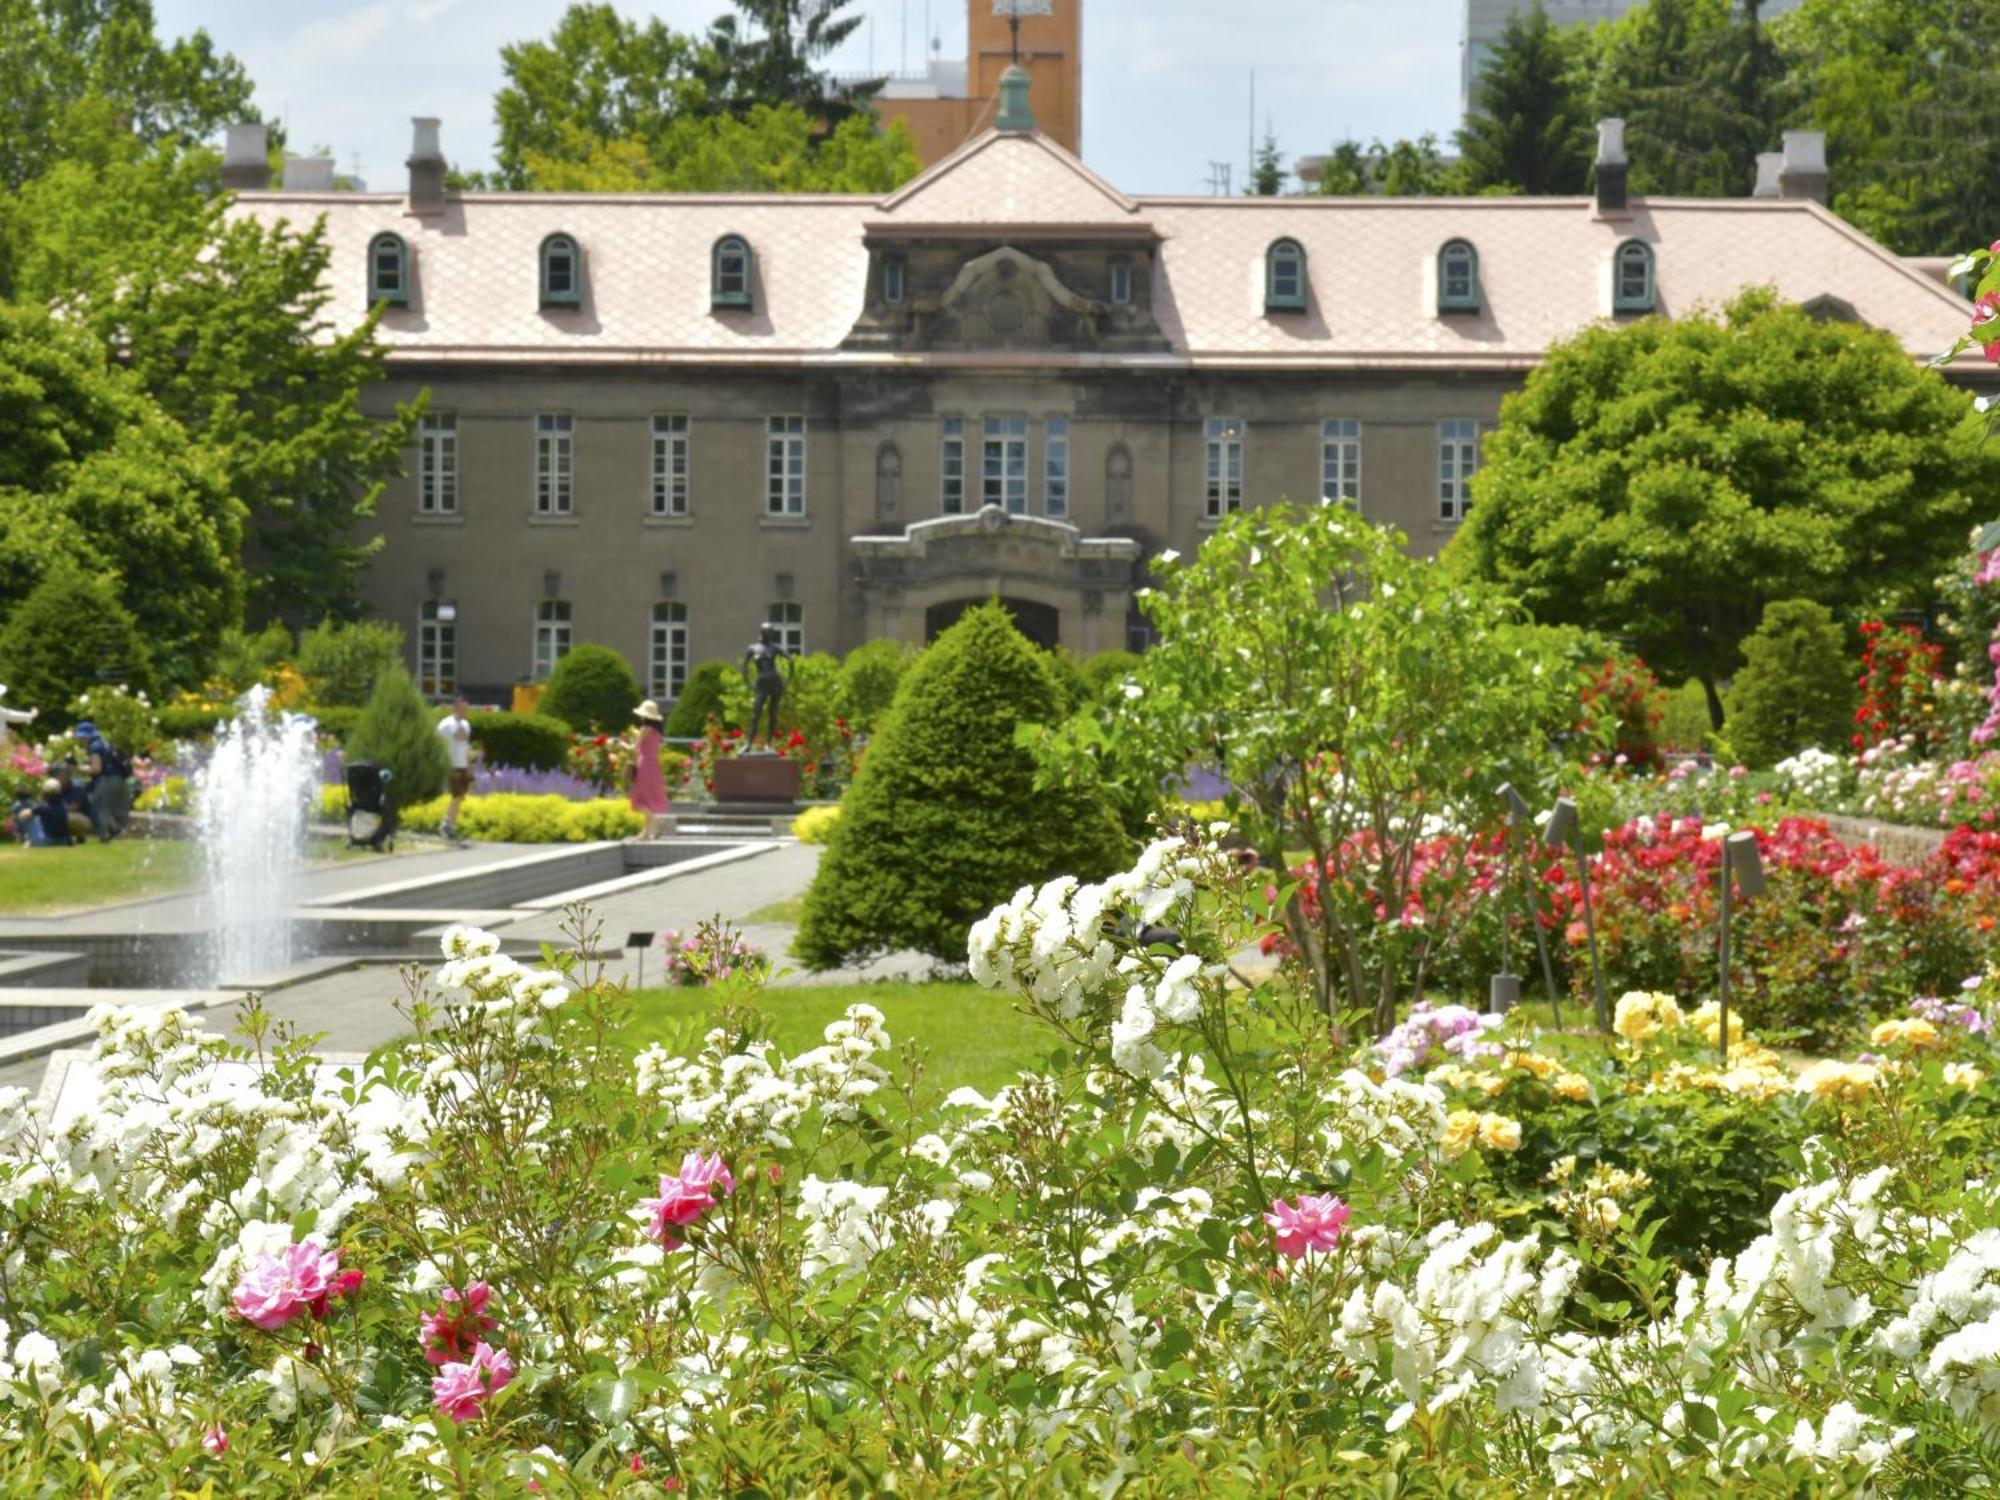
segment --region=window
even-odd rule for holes
[[[1132,302],[1132,266],[1129,258],[1121,256],[1112,258],[1110,265],[1110,300],[1114,306],[1126,306]]]
[[[1361,423],[1351,419],[1330,419],[1322,423],[1322,497],[1324,502],[1345,504],[1358,511],[1360,507],[1361,455]]]
[[[749,309],[753,304],[753,254],[746,240],[739,236],[731,235],[717,240],[712,253],[712,306]]]
[[[532,676],[533,681],[546,681],[556,664],[571,648],[571,604],[561,600],[544,600],[537,605],[534,632]]]
[[[685,415],[663,415],[652,418],[651,473],[651,514],[658,516],[685,517],[689,512],[689,421]]]
[[[882,272],[883,301],[891,305],[900,305],[904,302],[906,293],[906,263],[902,255],[891,255],[884,257]]]
[[[455,514],[457,507],[457,465],[455,413],[428,413],[420,419],[418,466],[420,511],[429,514]]]
[[[1481,306],[1477,253],[1469,242],[1462,240],[1449,241],[1440,251],[1438,259],[1438,306],[1440,312],[1464,311],[1477,312]]]
[[[1205,512],[1207,517],[1216,518],[1240,509],[1242,502],[1244,424],[1238,418],[1209,419],[1205,424],[1206,460]]]
[[[649,666],[649,695],[657,700],[672,700],[681,695],[687,681],[690,657],[687,608],[683,603],[669,601],[653,604],[651,612]]]
[[[1266,311],[1300,311],[1307,307],[1307,284],[1306,257],[1303,248],[1294,240],[1282,239],[1273,243],[1266,252]]]
[[[1469,510],[1468,484],[1479,465],[1479,429],[1476,421],[1464,419],[1449,419],[1439,423],[1439,518],[1448,522],[1462,521]]]
[[[803,628],[803,606],[795,602],[783,601],[770,605],[766,620],[777,632],[779,646],[789,654],[796,657],[805,655]]]
[[[535,510],[539,515],[568,515],[573,511],[573,418],[568,414],[544,414],[536,416],[535,471]]]
[[[539,260],[540,298],[542,306],[579,306],[581,302],[581,257],[575,240],[564,234],[554,234],[546,238],[541,244]]]
[[[418,642],[418,675],[420,691],[428,697],[438,697],[454,693],[456,686],[455,602],[431,599],[421,606]]]
[[[954,515],[963,513],[965,505],[965,455],[964,422],[958,418],[947,418],[942,423],[940,508],[942,514]]]
[[[1654,256],[1651,247],[1642,241],[1627,241],[1617,252],[1614,264],[1614,310],[1621,313],[1630,312],[1650,313],[1656,309],[1656,294]]]
[[[1027,461],[1027,420],[1023,417],[987,419],[984,424],[982,475],[982,503],[1000,506],[1010,514],[1025,514],[1027,509],[1028,470]]]
[[[393,233],[384,233],[374,237],[369,246],[367,266],[367,299],[370,304],[385,303],[394,306],[407,306],[409,299],[409,254],[407,246],[401,237]]]
[[[805,490],[806,419],[802,416],[781,415],[767,418],[767,515],[803,517]]]
[[[1069,455],[1068,421],[1063,418],[1051,418],[1044,423],[1044,514],[1057,518],[1066,517],[1068,509]]]

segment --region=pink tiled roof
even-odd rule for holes
[[[1516,368],[1536,362],[1549,344],[1611,313],[1611,257],[1627,237],[1655,247],[1661,310],[1675,314],[1724,301],[1746,285],[1770,283],[1789,301],[1835,296],[1922,358],[1946,348],[1968,323],[1964,301],[1816,205],[1796,200],[1635,200],[1630,217],[1604,222],[1584,199],[1125,198],[1043,137],[987,133],[891,196],[463,194],[436,217],[410,216],[400,195],[245,193],[232,211],[264,221],[325,219],[331,244],[331,319],[346,328],[365,315],[365,247],[382,230],[401,233],[415,252],[413,305],[386,313],[381,333],[393,356],[441,360],[910,361],[911,357],[838,354],[862,307],[868,266],[863,230],[901,223],[1149,228],[1161,239],[1153,307],[1175,351],[1168,364]],[[585,252],[584,304],[579,309],[545,310],[538,306],[537,247],[554,232],[571,234]],[[709,250],[725,233],[743,234],[757,254],[754,310],[712,310],[709,296]],[[1433,277],[1438,247],[1456,237],[1477,247],[1484,312],[1439,318]],[[1311,300],[1303,314],[1263,311],[1263,252],[1278,237],[1295,238],[1308,252]],[[979,358],[918,356],[958,364]]]

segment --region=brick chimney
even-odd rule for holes
[[[1628,213],[1628,164],[1624,140],[1625,120],[1618,118],[1605,118],[1598,122],[1598,148],[1594,166],[1596,215],[1601,218],[1622,217]]]
[[[268,189],[271,175],[268,157],[268,128],[261,122],[230,123],[226,128],[224,151],[221,173],[223,187],[230,192],[262,191]]]
[[[432,215],[442,213],[445,206],[445,185],[446,163],[440,147],[440,120],[432,117],[414,117],[413,122],[413,147],[406,164],[409,170],[408,212],[415,215]]]
[[[1780,178],[1784,157],[1782,152],[1763,152],[1756,156],[1757,175],[1752,197],[1759,199],[1777,199],[1780,195]]]
[[[1810,199],[1824,205],[1828,202],[1829,176],[1827,162],[1825,133],[1820,131],[1785,131],[1782,136],[1783,147],[1778,178],[1779,197],[1790,199]]]
[[[288,192],[329,192],[335,189],[335,163],[331,157],[298,157],[288,155],[283,163],[282,189]]]

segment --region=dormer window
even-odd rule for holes
[[[720,239],[715,243],[712,254],[712,306],[720,308],[750,308],[753,304],[753,253],[747,241],[740,236],[730,235]]]
[[[1110,261],[1110,300],[1113,306],[1128,306],[1132,300],[1132,265],[1129,257],[1119,256]]]
[[[892,254],[884,257],[882,264],[882,293],[885,303],[899,307],[906,299],[906,262],[900,254]]]
[[[1481,302],[1477,251],[1466,240],[1453,240],[1443,246],[1438,255],[1438,308],[1440,313],[1481,311]]]
[[[1633,239],[1620,246],[1614,259],[1614,311],[1618,313],[1653,313],[1656,309],[1656,284],[1654,252],[1648,244]]]
[[[376,236],[370,243],[367,261],[367,289],[369,304],[384,303],[398,307],[407,306],[409,299],[409,252],[405,241],[396,233],[384,233]]]
[[[1295,240],[1281,239],[1271,244],[1266,255],[1266,311],[1303,311],[1307,305],[1307,276],[1305,251]]]
[[[576,307],[581,303],[581,256],[576,240],[565,234],[553,234],[542,242],[539,259],[540,302],[543,307]]]

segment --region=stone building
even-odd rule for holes
[[[1628,202],[1621,128],[1606,123],[1594,199],[1129,198],[1033,128],[1024,77],[1015,74],[995,126],[889,197],[446,193],[436,121],[419,121],[406,194],[254,189],[263,147],[256,127],[237,127],[227,154],[238,214],[325,224],[331,247],[330,322],[348,328],[379,302],[390,377],[371,396],[381,410],[430,390],[422,431],[373,524],[387,540],[365,583],[372,606],[407,629],[424,683],[490,700],[585,639],[621,650],[655,697],[673,698],[694,661],[737,657],[763,621],[778,623],[795,649],[842,651],[875,636],[923,641],[971,602],[998,594],[1032,633],[1084,654],[1145,641],[1134,600],[1149,555],[1190,551],[1227,511],[1280,498],[1352,504],[1433,552],[1462,521],[1482,435],[1550,343],[1600,320],[1679,312],[1761,282],[1824,313],[1892,330],[1916,359],[1935,354],[1966,328],[1966,302],[1827,212],[1817,140],[1800,136],[1770,167],[1769,199]]]

